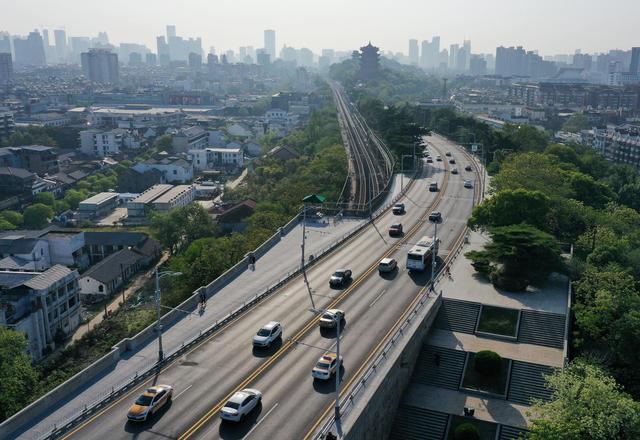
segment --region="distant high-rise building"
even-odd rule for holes
[[[167,38],[166,42],[168,47],[169,59],[172,61],[188,61],[189,53],[195,53],[201,56],[203,55],[202,46],[202,42],[201,38],[190,38],[186,39],[176,35],[175,26],[169,25],[167,28]],[[160,40],[160,36],[157,39],[157,44],[161,45]],[[162,65],[162,56],[159,54],[160,59]]]
[[[470,61],[470,71],[471,75],[485,75],[487,72],[487,63],[485,59],[481,56],[477,55],[472,55]]]
[[[438,36],[434,36],[431,43],[430,66],[432,68],[436,68],[439,66],[440,46],[440,37]]]
[[[211,66],[216,65],[219,63],[219,59],[217,55],[214,53],[209,53],[207,56],[207,62],[208,66]]]
[[[449,54],[449,60],[448,65],[449,69],[456,69],[457,67],[457,60],[458,56],[459,46],[458,44],[452,44],[450,45]]]
[[[54,35],[56,51],[57,59],[60,62],[66,61],[67,55],[67,38],[65,30],[57,29],[59,30],[54,30]]]
[[[34,31],[29,33],[28,37],[23,39],[22,38],[14,39],[15,63],[16,65],[29,66],[44,66],[46,62],[42,37],[38,31]]]
[[[633,47],[632,50],[631,60],[630,67],[630,72],[633,73],[640,73],[640,47]]]
[[[11,38],[9,34],[0,32],[0,53],[10,53],[12,52],[11,47]]]
[[[421,43],[419,63],[421,67],[426,68],[427,68],[428,64],[428,56],[430,49],[430,44],[428,40],[423,40]]]
[[[189,67],[192,69],[200,69],[202,66],[202,55],[199,53],[195,53],[193,52],[189,54],[188,59]]]
[[[467,50],[463,47],[462,47],[458,49],[455,69],[458,71],[462,72],[466,70],[466,62],[468,55]]]
[[[264,49],[259,49],[256,56],[257,58],[257,64],[261,65],[262,66],[266,66],[270,64],[270,55],[263,50]]]
[[[463,43],[463,47],[465,51],[464,69],[465,71],[470,69],[471,49],[471,41],[469,40],[464,40]]]
[[[170,56],[169,49],[168,45],[164,36],[156,36],[157,51],[158,59],[160,65],[168,65],[170,62]]]
[[[410,64],[417,65],[419,61],[419,53],[418,40],[414,39],[410,39],[409,42],[408,56]]]
[[[142,56],[140,53],[136,52],[130,52],[129,55],[129,60],[128,64],[131,66],[138,66],[142,64]]]
[[[495,68],[496,75],[511,76],[525,76],[537,78],[550,76],[556,73],[557,67],[555,63],[551,61],[545,61],[538,55],[532,51],[525,51],[521,46],[515,47],[503,47],[501,46],[496,49]]]
[[[0,52],[0,85],[5,85],[12,79],[13,75],[13,67],[11,53],[4,53]]]
[[[276,60],[276,35],[275,30],[264,30],[264,48],[269,55],[271,60]]]
[[[97,37],[96,38],[96,42],[100,44],[101,45],[108,45],[109,43],[109,41],[107,33],[103,31],[104,32],[99,32]]]
[[[147,65],[156,66],[157,64],[157,58],[156,54],[152,53],[147,53],[145,56],[145,61]]]
[[[119,80],[119,73],[118,56],[107,49],[90,49],[89,52],[81,53],[81,60],[82,68],[86,77],[93,82],[100,83],[107,83],[116,84]]]
[[[312,66],[313,64],[314,59],[314,55],[312,51],[310,49],[306,48],[301,48],[298,52],[298,65],[305,66]]]
[[[167,39],[169,39],[175,37],[176,37],[176,29],[175,25],[167,25],[166,28]]]
[[[80,58],[82,53],[90,50],[91,44],[91,39],[88,37],[70,37],[69,41],[71,49],[71,53],[67,58],[74,63],[80,63]],[[128,59],[128,53],[127,56]]]
[[[586,71],[590,71],[592,67],[593,63],[593,57],[589,54],[576,53],[573,57],[573,66],[576,67],[585,69]]]

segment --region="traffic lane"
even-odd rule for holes
[[[319,332],[311,331],[294,350],[290,351],[276,366],[250,385],[261,390],[271,398],[271,406],[263,406],[262,413],[268,410],[268,417],[262,419],[259,414],[246,423],[236,424],[220,423],[217,417],[199,433],[199,438],[210,438],[217,433],[220,438],[240,438],[250,432],[250,438],[301,438],[328,404],[333,400],[334,382],[319,383],[310,376],[311,369],[324,349],[335,350],[335,341],[324,341]],[[385,336],[392,324],[396,322],[423,286],[427,284],[430,275],[429,271],[409,276],[402,267],[390,279],[385,276],[369,277],[356,294],[348,297],[341,306],[346,312],[346,324],[341,340],[341,348],[345,361],[342,380],[346,381],[368,357],[372,347]],[[449,246],[456,240],[464,227],[463,223],[458,223],[458,228],[452,232],[445,232],[442,237],[444,245]],[[399,250],[393,257],[404,263],[404,252]],[[429,225],[425,225],[418,233],[428,233]],[[467,199],[467,204],[471,206],[471,199]],[[287,380],[283,380],[283,370]],[[456,205],[450,202],[449,208]]]
[[[175,364],[175,368],[165,369],[155,383],[170,383],[176,387],[176,394],[182,390],[189,393],[178,402],[171,405],[172,416],[169,420],[174,420],[174,415],[186,413],[192,416],[199,413],[199,402],[207,402],[215,397],[222,398],[225,392],[217,393],[214,397],[208,390],[222,382],[238,383],[247,372],[257,368],[264,360],[248,356],[251,347],[250,338],[260,326],[278,315],[272,312],[266,313],[270,318],[266,317],[264,312],[271,310],[286,310],[285,302],[290,302],[286,293],[282,295],[275,295],[274,299],[257,306],[254,313],[249,313],[241,322],[234,325],[232,331],[225,331]],[[112,421],[106,423],[95,423],[78,434],[94,438],[101,433],[107,432],[112,433],[122,427],[123,418],[131,401],[124,398],[120,403],[112,407],[102,418]],[[325,305],[339,293],[325,288],[330,267],[335,266],[337,261],[353,251],[344,249],[319,265],[328,266],[323,270],[315,270],[310,275],[311,284],[323,287],[314,289],[317,296],[321,298],[317,303]],[[153,423],[126,427],[124,432],[129,432],[139,438],[144,438],[146,433],[154,436],[161,432],[165,435],[173,435],[176,428],[171,421],[166,425],[156,417]],[[299,281],[295,287],[298,303],[287,306],[304,310],[308,303],[305,286]],[[299,329],[308,321],[308,317],[301,317],[295,322],[287,322],[289,319],[280,319],[284,324],[285,332],[290,328]],[[372,244],[369,239],[362,242],[358,254],[371,256]],[[211,368],[198,367],[204,364],[203,360],[210,360],[217,353],[219,359],[228,359],[221,365],[217,362],[207,362]],[[237,352],[237,340],[244,337],[246,346],[244,351]],[[377,250],[382,253],[387,245],[398,240],[389,239]],[[220,351],[219,347],[234,347],[234,353]],[[433,198],[433,194],[425,193],[424,198]],[[414,212],[412,216],[417,221],[418,212]],[[193,388],[194,382],[200,386]],[[131,400],[135,399],[135,395],[131,395]],[[211,374],[211,369],[218,374]],[[367,259],[356,259],[363,262]],[[210,353],[210,347],[215,353]]]

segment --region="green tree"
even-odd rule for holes
[[[529,427],[531,431],[528,438],[532,440],[587,440],[630,440],[640,438],[640,404],[624,393],[616,382],[601,369],[582,360],[576,360],[566,368],[548,377],[547,382],[553,393],[552,400],[548,402],[539,401],[532,407],[533,420]]]
[[[49,206],[39,203],[31,205],[26,208],[23,215],[25,228],[34,229],[38,229],[42,228],[48,224],[49,219],[51,219],[54,215],[53,209]]]
[[[513,190],[504,190],[497,193],[484,201],[474,209],[471,217],[468,222],[469,226],[473,228],[484,227],[506,226],[513,224],[526,223],[541,229],[546,229],[548,224],[548,216],[550,212],[551,204],[549,198],[539,191],[530,191],[521,188]]]
[[[53,207],[53,206],[55,202],[55,198],[53,194],[49,192],[43,192],[36,194],[34,197],[34,203],[39,203],[44,204],[48,206]]]
[[[477,428],[472,424],[467,422],[461,424],[455,428],[454,435],[454,440],[480,440],[481,438],[480,434]]]
[[[578,133],[582,130],[586,130],[590,128],[590,124],[587,116],[582,113],[575,113],[570,117],[562,127],[563,131],[566,131],[574,133]]]
[[[12,415],[27,405],[38,390],[38,375],[32,366],[31,361],[26,354],[27,341],[23,334],[4,328],[0,328],[0,419],[4,420]]]
[[[69,206],[70,208],[74,210],[78,209],[79,203],[87,198],[88,194],[86,192],[73,189],[70,189],[65,193],[64,200]]]
[[[628,183],[622,186],[619,191],[619,202],[637,211],[640,211],[640,182],[633,183]]]
[[[162,135],[155,140],[154,145],[156,148],[162,151],[166,151],[172,149],[172,143],[173,137],[170,135]]]
[[[168,214],[162,214],[152,213],[150,224],[152,231],[159,240],[174,253],[187,246],[193,241],[200,238],[211,236],[215,233],[215,226],[211,218],[203,207],[196,203],[194,203],[171,210]]]
[[[21,226],[23,222],[23,215],[15,211],[9,210],[5,210],[0,213],[0,217],[1,217],[6,221],[17,227]]]
[[[565,179],[565,173],[557,164],[551,156],[546,155],[539,153],[525,153],[523,154],[511,155],[507,157],[502,165],[499,173],[492,178],[491,182],[491,186],[497,191],[520,188],[533,191],[540,191],[550,197],[571,197],[572,191]]]
[[[568,180],[569,185],[573,192],[576,199],[585,203],[586,205],[601,209],[615,198],[615,195],[610,188],[606,185],[597,181],[590,176],[579,172],[570,172]]]
[[[492,240],[480,251],[471,251],[465,254],[472,262],[489,260],[494,263],[491,277],[493,284],[500,288],[514,291],[523,290],[527,285],[540,283],[546,280],[549,274],[553,271],[563,270],[563,265],[558,244],[552,236],[531,226],[523,224],[491,228],[490,233]]]
[[[11,223],[4,219],[5,218],[0,217],[0,231],[13,230],[17,228],[17,226]]]
[[[554,156],[561,162],[575,165],[576,167],[580,167],[581,161],[575,149],[569,146],[561,144],[551,144],[546,148],[544,152],[546,155],[550,155]]]
[[[474,355],[473,362],[475,371],[485,376],[496,376],[500,374],[502,366],[502,360],[500,356],[496,353],[492,351],[488,350],[483,350],[478,352]]]

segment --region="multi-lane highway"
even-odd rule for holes
[[[326,383],[312,380],[311,369],[324,350],[335,350],[335,332],[320,332],[317,323],[317,316],[310,312],[309,296],[302,280],[298,278],[218,332],[178,360],[166,366],[150,383],[169,384],[175,388],[173,400],[145,423],[137,424],[126,421],[127,409],[147,383],[127,394],[69,433],[68,438],[293,438],[304,438],[317,422],[335,396],[335,380]],[[471,161],[443,138],[429,137],[435,155],[453,151],[461,175],[450,175],[446,161],[427,166],[406,197],[407,213],[400,217],[387,212],[345,246],[326,257],[307,273],[317,308],[338,307],[346,311],[346,321],[341,337],[341,350],[344,360],[341,380],[348,381],[365,362],[369,355],[392,327],[428,280],[429,272],[410,274],[404,268],[407,250],[421,235],[433,235],[433,226],[424,220],[434,206],[443,213],[444,222],[438,228],[442,253],[447,251],[463,229],[472,208],[474,189],[463,188],[463,179],[476,180],[476,173],[463,171],[465,164]],[[246,387],[259,388],[264,395],[262,404],[240,424],[220,423],[219,409],[234,391]],[[271,320],[281,321],[284,329],[284,340],[269,350],[252,349],[251,338],[261,326]],[[344,289],[329,289],[328,278],[336,268],[350,268],[355,276],[353,282]],[[384,256],[392,256],[400,262],[398,272],[384,277],[377,273],[377,262]],[[389,225],[399,221],[404,224],[405,237],[389,238],[387,231]],[[427,186],[430,179],[438,180],[440,192],[427,192]]]

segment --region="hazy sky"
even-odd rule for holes
[[[407,52],[408,38],[429,39],[434,35],[441,35],[441,47],[470,38],[473,52],[494,52],[497,45],[521,45],[530,50],[538,49],[541,54],[572,53],[579,47],[585,52],[603,51],[613,48],[627,49],[640,45],[640,0],[406,0],[108,0],[0,0],[0,29],[15,34],[25,34],[36,28],[65,28],[70,36],[95,36],[98,31],[107,30],[111,43],[130,42],[144,43],[155,52],[155,36],[165,34],[165,24],[176,24],[178,36],[202,36],[204,51],[214,45],[218,51],[237,48],[242,45],[262,46],[262,30],[276,29],[278,50],[285,44],[296,47],[307,47],[318,53],[322,48],[353,49],[370,40],[382,49]]]

